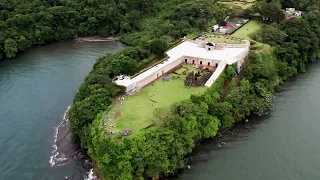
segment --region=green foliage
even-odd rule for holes
[[[150,52],[153,53],[158,54],[162,54],[167,50],[167,46],[168,46],[167,42],[161,39],[155,39],[151,41],[149,47],[150,45]]]
[[[235,74],[235,69],[231,66],[227,66],[226,73],[228,79],[232,78]]]
[[[282,11],[281,9],[281,5],[276,2],[278,1],[273,1],[269,3],[266,1],[257,1],[257,3],[252,7],[253,11],[253,12],[258,13],[262,18],[264,20],[270,21],[277,22],[281,21],[285,19],[285,15]]]
[[[121,0],[117,1],[109,0],[98,0],[76,1],[71,0],[59,1],[37,1],[26,0],[24,1],[15,1],[14,3],[4,2],[0,2],[0,54],[4,54],[4,56],[0,56],[0,60],[4,58],[11,58],[15,57],[17,53],[29,49],[31,46],[48,43],[54,41],[69,39],[73,39],[79,36],[89,36],[93,35],[108,36],[132,32],[140,28],[141,20],[145,17],[149,16],[156,11],[155,3],[162,2],[161,0],[149,0],[133,1]]]
[[[275,46],[275,56],[282,62],[277,62],[279,74],[282,78],[286,79],[286,77],[294,75],[298,72],[305,72],[305,63],[316,61],[320,58],[320,51],[319,47],[320,39],[320,19],[317,17],[320,17],[320,13],[318,8],[313,8],[313,10],[308,11],[300,18],[293,18],[289,20],[282,22],[278,25],[274,25],[268,26],[261,31],[261,37],[264,42],[269,44]]]

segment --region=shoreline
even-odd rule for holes
[[[71,133],[69,121],[68,117],[68,113],[71,107],[71,104],[67,109],[64,114],[61,122],[55,129],[52,155],[50,156],[49,163],[51,167],[58,166],[63,166],[68,164],[72,161],[77,161],[80,165],[85,171],[82,172],[85,180],[97,180],[97,176],[95,174],[94,170],[95,168],[91,158],[88,154],[86,150],[81,148],[80,143],[75,136]],[[70,177],[66,177],[66,179]]]
[[[84,37],[79,37],[74,39],[75,41],[80,42],[101,42],[116,41],[118,40],[118,37],[112,36],[108,37],[94,36],[82,36]]]

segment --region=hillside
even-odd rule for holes
[[[29,0],[18,0],[12,1],[0,0],[0,60],[6,58],[13,58],[20,52],[24,51],[35,45],[42,45],[50,42],[68,39],[73,39],[79,36],[92,36],[90,35],[108,36],[119,35],[140,29],[140,23],[141,19],[154,15],[158,10],[156,4],[161,3],[163,0],[143,0],[135,1],[121,0],[117,1],[111,0],[87,0],[83,1],[71,0],[49,0],[43,1],[37,0],[33,1]]]

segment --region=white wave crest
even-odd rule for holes
[[[65,112],[63,117],[63,121],[55,128],[54,127],[55,132],[54,137],[53,149],[52,154],[53,154],[50,158],[49,163],[51,166],[52,167],[58,162],[65,162],[58,165],[56,166],[61,166],[67,163],[68,163],[68,159],[66,158],[57,158],[57,157],[59,154],[57,144],[57,139],[59,131],[59,128],[67,122],[68,122],[68,118],[67,114],[71,107],[71,105],[70,105]]]
[[[84,180],[96,180],[97,178],[98,177],[94,176],[93,169],[94,168],[90,169],[90,171],[86,173],[85,178]]]

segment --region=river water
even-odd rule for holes
[[[119,42],[87,42],[77,43],[73,41],[65,41],[31,49],[15,58],[0,63],[0,147],[1,151],[0,156],[0,180],[56,180],[65,179],[66,175],[70,179],[84,179],[85,170],[77,166],[77,161],[75,160],[63,166],[50,166],[49,161],[52,155],[55,131],[55,127],[59,125],[67,108],[72,102],[73,98],[85,76],[89,73],[96,59],[104,54],[118,51],[124,46]]]
[[[206,141],[196,148],[190,157],[190,169],[187,168],[174,179],[210,180],[214,179],[221,180],[294,180],[316,180],[320,179],[320,133],[319,129],[320,125],[320,64],[316,63],[309,67],[307,73],[301,74],[292,82],[285,86],[283,91],[277,94],[274,100],[274,106],[266,116],[259,118],[251,118],[248,123],[241,125],[237,125],[232,131],[225,134],[219,139]],[[220,148],[217,146],[223,142],[227,143]]]

